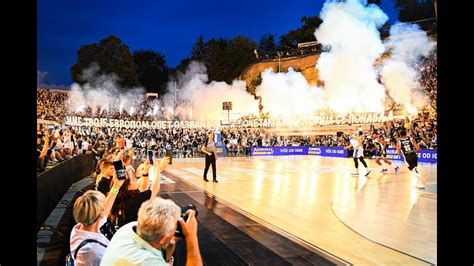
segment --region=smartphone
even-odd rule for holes
[[[170,159],[169,164],[172,165],[172,152],[173,154],[172,150],[166,150],[166,152],[165,157],[169,157]]]
[[[114,161],[113,164],[116,171],[118,181],[119,180],[127,179],[126,178],[125,174],[125,170],[124,168],[121,160],[117,160],[119,161]]]
[[[153,158],[154,154],[153,150],[149,150],[148,152],[148,156],[149,158],[150,164],[153,164]]]

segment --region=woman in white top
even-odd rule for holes
[[[113,186],[106,198],[100,191],[90,190],[86,192],[75,201],[73,212],[73,216],[77,223],[73,228],[70,237],[70,250],[76,265],[99,265],[109,241],[99,230],[101,226],[105,223],[110,212],[119,190],[125,180],[118,180],[114,171],[113,178]],[[87,239],[91,239],[98,242],[90,242],[80,248],[75,256],[77,248]]]

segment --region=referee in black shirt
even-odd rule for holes
[[[207,173],[209,169],[209,167],[212,163],[213,177],[213,182],[218,183],[216,175],[216,164],[217,156],[216,149],[214,141],[214,134],[210,133],[208,138],[201,150],[203,152],[206,154],[205,161],[205,166],[203,178],[204,181],[206,182],[210,181],[207,178]]]

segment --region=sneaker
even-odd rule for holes
[[[351,175],[355,175],[353,176],[358,175],[360,174],[357,172],[352,172]]]
[[[218,183],[218,180],[217,179],[213,179],[213,182]]]
[[[208,182],[210,181],[206,178],[203,178],[203,181]]]
[[[398,172],[399,170],[399,166],[396,166],[394,170],[396,171],[394,172]]]
[[[367,173],[364,175],[367,176],[370,174],[371,170],[367,170]]]
[[[387,169],[385,168],[381,170],[382,173],[387,172]]]
[[[416,188],[423,189],[425,189],[425,185],[424,185],[421,183],[417,183]]]

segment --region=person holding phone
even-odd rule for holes
[[[120,188],[123,184],[125,180],[118,180],[115,171],[113,174],[114,184],[108,193],[106,198],[100,191],[90,190],[75,200],[73,211],[74,218],[77,223],[73,228],[70,235],[70,250],[74,257],[75,265],[100,265],[101,260],[109,241],[100,231],[100,227],[106,223],[107,219]],[[95,242],[84,242],[92,240]]]
[[[118,219],[118,225],[121,226],[132,221],[137,221],[138,210],[143,202],[149,199],[154,199],[157,195],[160,189],[160,174],[169,164],[170,157],[164,157],[160,162],[155,158],[152,159],[153,163],[153,168],[155,179],[150,188],[149,181],[148,170],[151,166],[148,160],[143,164],[142,176],[139,181],[135,178],[127,178],[120,190],[120,192],[112,210],[112,215]]]
[[[216,149],[214,141],[214,134],[210,133],[212,134],[209,134],[208,138],[204,145],[201,149],[202,152],[206,154],[205,161],[205,167],[203,177],[204,182],[208,182],[207,175],[210,165],[212,165],[213,175],[213,182],[218,183],[217,179],[216,168],[216,164],[217,156]]]

